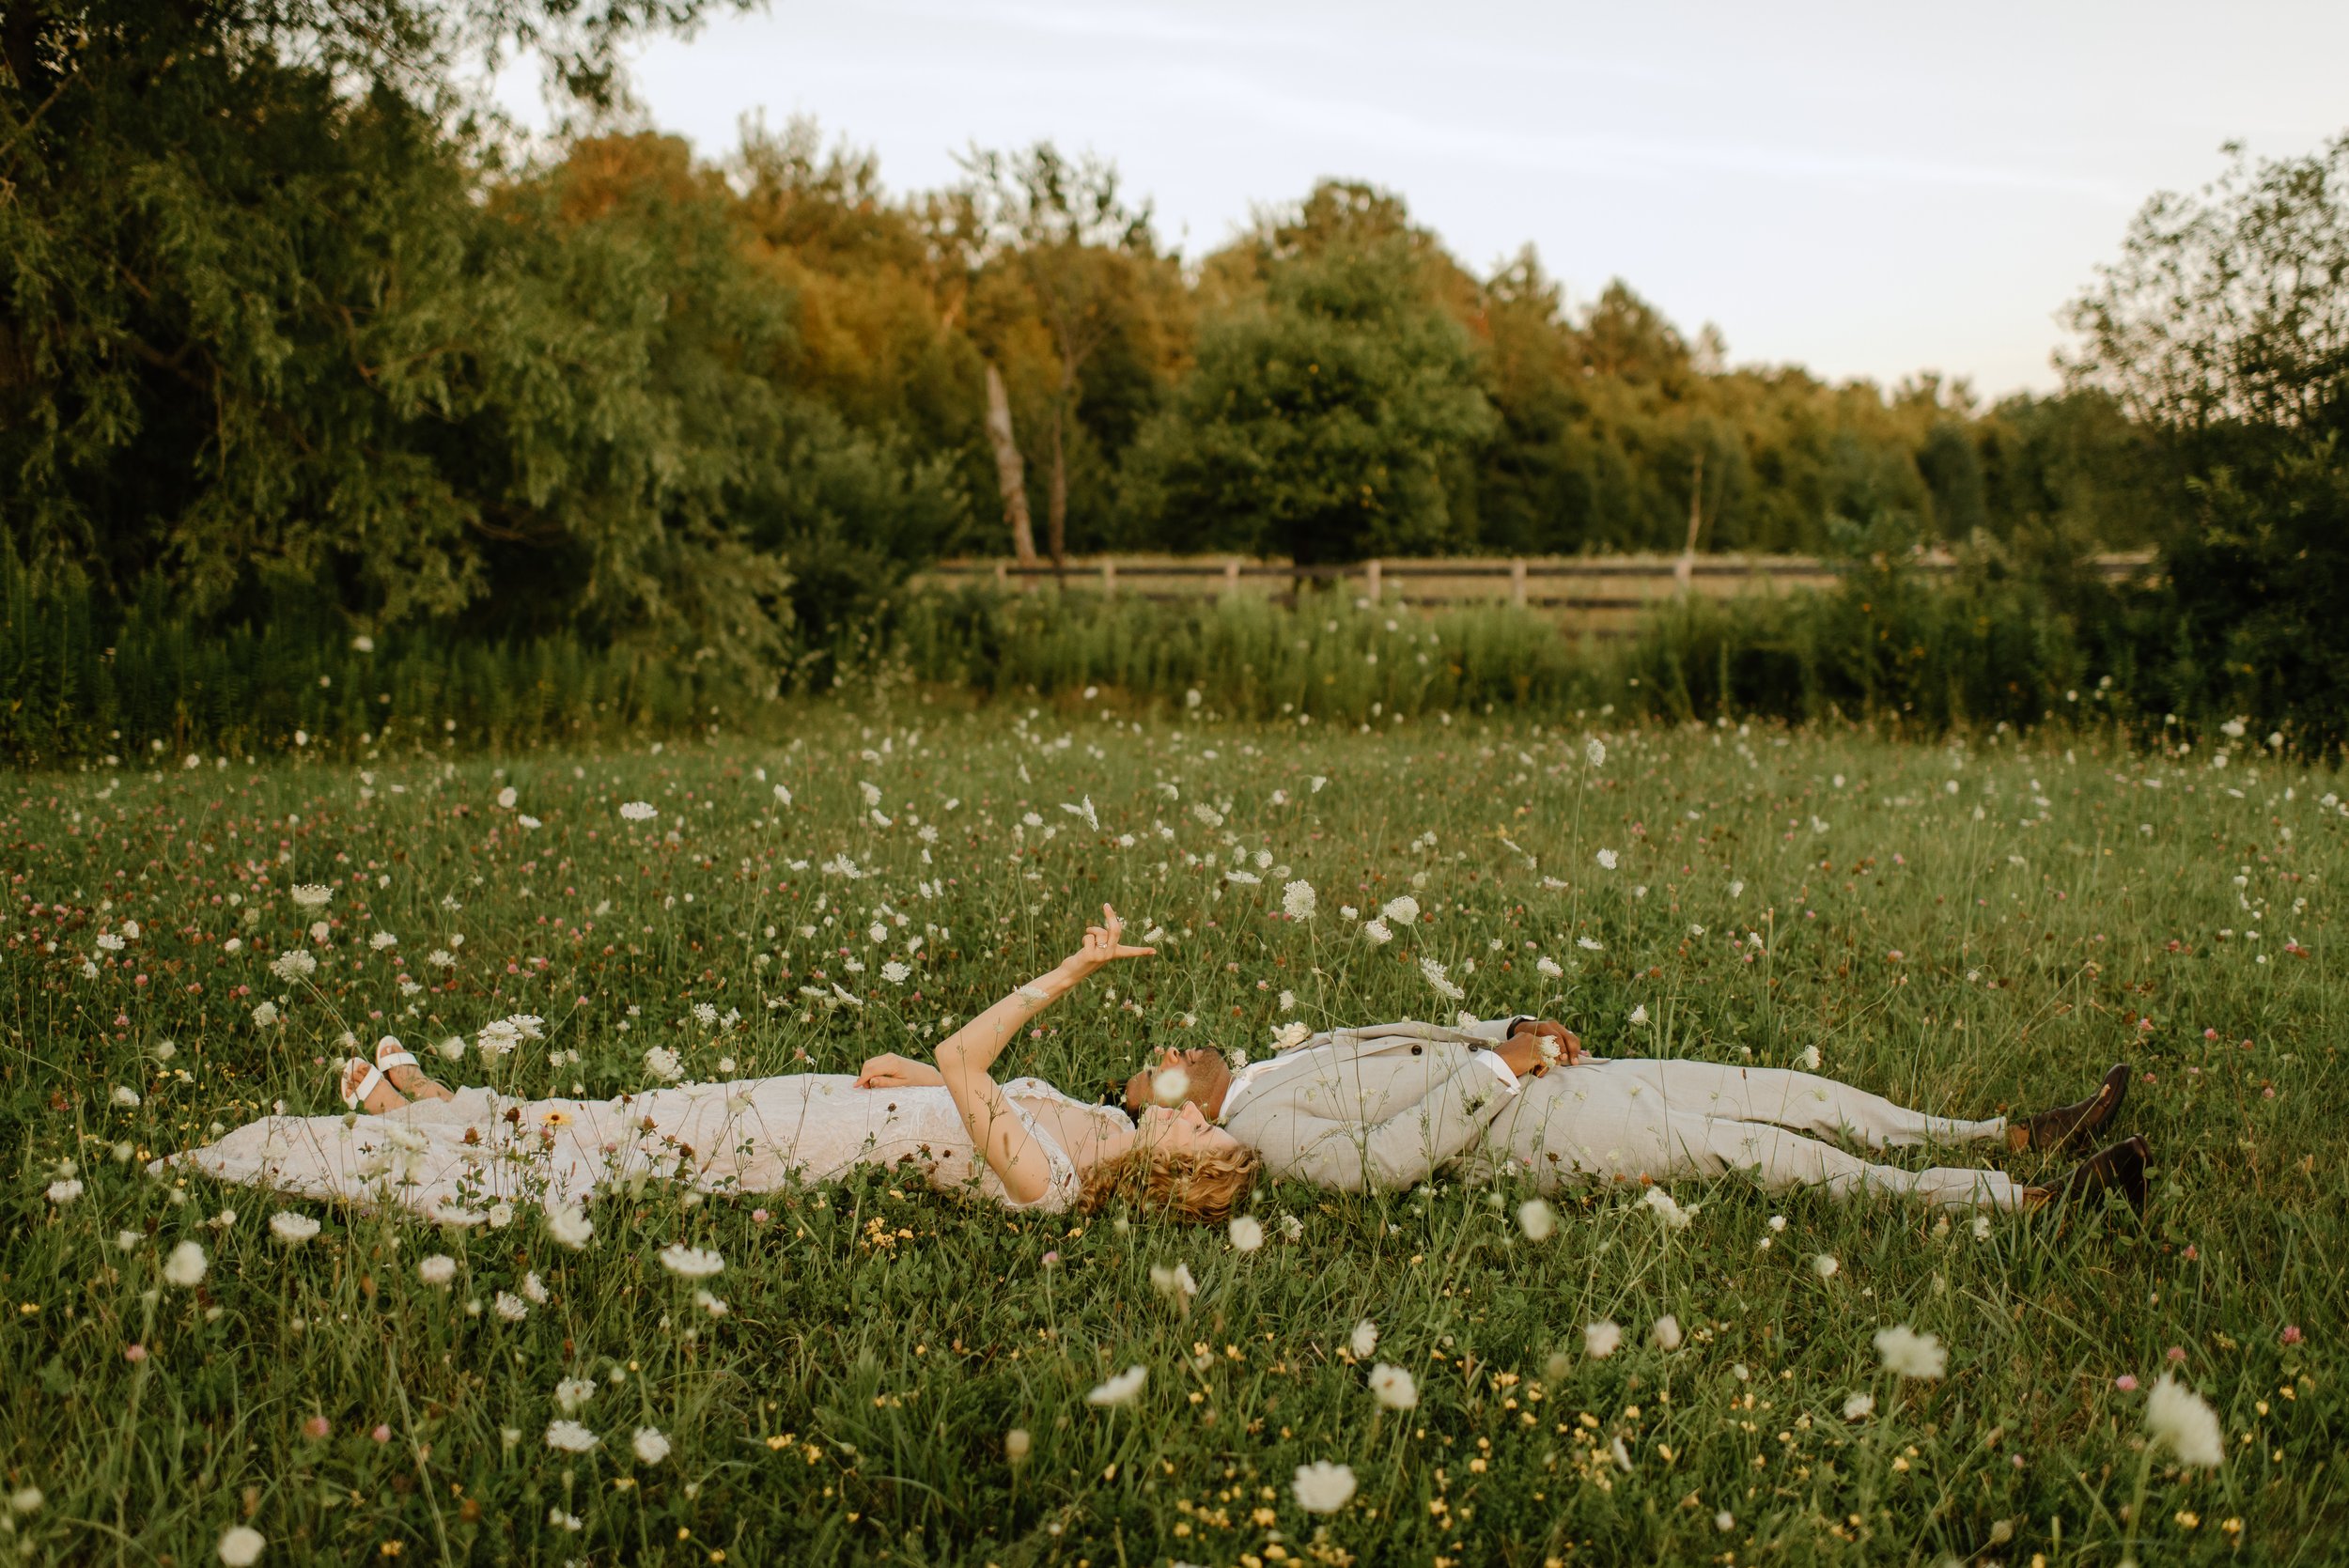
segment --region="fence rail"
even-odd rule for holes
[[[1602,637],[1630,634],[1641,613],[1686,593],[1719,598],[1828,586],[1850,569],[1845,563],[1807,556],[1545,558],[1384,558],[1348,564],[1305,565],[1236,557],[1101,556],[1026,565],[1008,560],[952,560],[931,567],[918,580],[943,588],[990,581],[1007,590],[1035,591],[1045,587],[1166,601],[1243,593],[1287,600],[1305,583],[1330,588],[1352,583],[1361,597],[1375,602],[1430,607],[1501,602],[1553,613],[1576,630]],[[2151,551],[2104,553],[2092,558],[2092,568],[2108,581],[2123,581],[2152,569]],[[1911,568],[1930,577],[1955,572],[1955,559],[1936,551],[1912,562]]]

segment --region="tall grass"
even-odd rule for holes
[[[0,925],[0,1553],[29,1563],[209,1562],[230,1526],[258,1530],[272,1562],[1155,1564],[2033,1562],[2067,1567],[2330,1561],[2349,1520],[2344,1389],[2349,1205],[2337,1110],[2349,1085],[2332,1027],[2333,890],[2349,873],[2340,779],[2258,754],[2128,754],[2082,737],[1925,746],[1761,724],[1610,730],[1595,765],[1580,727],[1416,720],[1372,736],[1182,714],[963,711],[915,703],[801,714],[789,741],[326,763],[57,776],[8,801],[16,901]],[[184,1177],[149,1178],[141,1162],[269,1112],[335,1113],[330,1064],[387,1031],[422,1048],[521,1011],[549,1026],[499,1071],[523,1095],[646,1089],[658,1045],[698,1079],[848,1069],[879,1049],[911,1053],[1060,956],[1104,898],[1165,928],[1159,958],[1108,973],[1038,1020],[1003,1063],[1083,1092],[1172,1041],[1262,1051],[1279,1024],[1530,1011],[1571,1021],[1596,1051],[1787,1066],[1815,1047],[1830,1074],[1940,1113],[1977,1116],[2076,1098],[2116,1059],[2137,1064],[2122,1129],[2149,1137],[2158,1163],[2151,1210],[1969,1218],[1724,1181],[1678,1185],[1691,1224],[1670,1230],[1631,1186],[1569,1189],[1546,1240],[1519,1229],[1520,1188],[1446,1180],[1410,1192],[1260,1191],[1261,1250],[1146,1213],[1044,1217],[964,1207],[902,1177],[705,1201],[656,1181],[601,1194],[585,1250],[560,1246],[537,1215],[465,1231]],[[2226,1461],[2192,1471],[2144,1440],[2148,1389],[2169,1373],[2212,1402]],[[1948,1347],[1945,1377],[1896,1379],[1872,1336],[1904,1323]],[[1291,1477],[1316,1460],[1350,1465],[1360,1491],[1337,1514],[1303,1513]],[[720,1251],[716,1317],[655,1260],[674,1241]],[[548,1445],[563,1378],[589,1380],[584,1455]],[[1364,1360],[1408,1369],[1417,1406],[1381,1410]],[[1408,890],[1421,910],[1376,946],[1357,917]],[[1132,1406],[1097,1408],[1086,1391],[1130,1365],[1149,1374]],[[1971,1148],[1954,1157],[2038,1178],[2060,1162]],[[183,1243],[210,1259],[200,1282],[172,1283],[161,1265]],[[1154,1289],[1151,1269],[1182,1262],[1200,1286],[1187,1302]],[[1284,918],[1284,877],[1319,888],[1312,919]],[[323,1223],[300,1246],[272,1235],[278,1209]],[[1590,1357],[1585,1324],[1622,1324],[1623,1349]],[[299,984],[270,969],[290,948],[319,961]],[[1431,990],[1418,959],[1445,964],[1460,1000]],[[666,1457],[636,1457],[637,1427],[665,1436]]]
[[[1777,597],[1664,603],[1626,640],[1582,638],[1531,611],[1487,606],[1423,610],[1310,590],[1289,604],[1251,598],[1159,602],[1083,593],[928,592],[890,603],[777,668],[739,670],[705,658],[556,636],[490,642],[458,626],[416,628],[368,644],[319,600],[291,596],[243,620],[199,624],[152,597],[112,607],[73,586],[39,586],[0,558],[0,756],[33,765],[141,752],[276,753],[304,745],[374,749],[521,748],[709,730],[771,736],[796,721],[774,699],[816,689],[869,691],[914,681],[990,697],[1084,702],[1087,691],[1249,718],[1362,726],[1424,715],[1634,716],[1863,722],[1907,735],[2061,721],[2092,727],[2233,717],[2193,706],[2204,686],[2153,595],[2128,593],[1978,551],[1952,580],[1926,580],[1886,554],[1864,560],[1832,589]]]

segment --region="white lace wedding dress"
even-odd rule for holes
[[[401,1206],[443,1223],[483,1223],[498,1204],[577,1205],[599,1190],[641,1180],[679,1181],[712,1193],[755,1193],[837,1178],[856,1166],[915,1167],[936,1190],[978,1195],[1012,1210],[1064,1213],[1081,1193],[1081,1174],[1031,1109],[1048,1103],[1099,1118],[1104,1134],[1131,1126],[1120,1110],[1073,1100],[1041,1079],[1019,1078],[1002,1086],[1050,1177],[1045,1192],[1031,1203],[1016,1202],[975,1153],[945,1088],[859,1089],[852,1076],[810,1074],[671,1087],[603,1100],[515,1100],[480,1087],[459,1090],[452,1100],[422,1099],[383,1115],[266,1117],[150,1167],[158,1172],[176,1163],[231,1182],[368,1207]]]

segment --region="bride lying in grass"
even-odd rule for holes
[[[605,1099],[516,1100],[483,1087],[449,1090],[424,1077],[413,1057],[387,1036],[372,1064],[354,1058],[346,1064],[340,1092],[353,1117],[268,1117],[173,1159],[228,1181],[365,1205],[397,1204],[444,1223],[486,1223],[500,1205],[533,1201],[552,1209],[583,1203],[596,1190],[636,1179],[676,1180],[710,1192],[757,1192],[835,1178],[856,1166],[915,1167],[939,1191],[973,1191],[1011,1210],[1093,1209],[1122,1189],[1187,1218],[1216,1222],[1228,1217],[1253,1182],[1259,1159],[1190,1107],[1145,1109],[1136,1122],[1116,1107],[1079,1102],[1036,1078],[996,1083],[989,1072],[1000,1053],[1036,1015],[1099,969],[1155,950],[1123,944],[1120,918],[1107,906],[1079,949],[1050,972],[1016,989],[939,1045],[932,1066],[890,1054],[872,1058],[858,1076],[806,1074],[669,1087]]]

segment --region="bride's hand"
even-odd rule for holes
[[[895,1053],[883,1053],[868,1059],[863,1065],[855,1081],[857,1088],[883,1089],[915,1086],[935,1079],[935,1070]]]
[[[1064,967],[1073,979],[1081,979],[1117,960],[1155,955],[1155,947],[1125,944],[1122,940],[1124,923],[1111,906],[1104,903],[1102,924],[1088,927],[1081,947],[1066,961]]]

